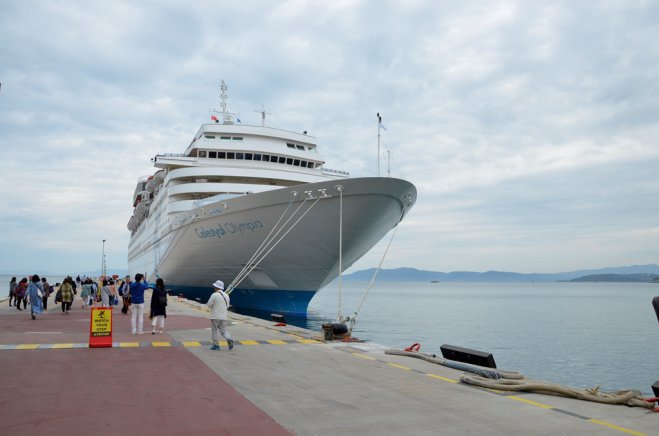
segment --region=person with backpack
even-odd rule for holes
[[[130,276],[126,276],[119,289],[119,293],[121,296],[123,305],[121,311],[123,314],[127,314],[129,310],[130,302]]]

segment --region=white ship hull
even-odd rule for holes
[[[410,183],[400,179],[374,177],[337,180],[305,184],[246,195],[207,204],[189,211],[186,220],[160,228],[156,218],[148,217],[131,238],[128,260],[130,273],[143,272],[151,281],[158,277],[165,278],[167,287],[178,294],[205,302],[212,292],[212,283],[219,279],[230,284],[246,265],[277,223],[283,223],[297,209],[297,213],[281,231],[279,236],[290,230],[231,293],[232,303],[237,308],[305,315],[308,303],[316,292],[339,276],[339,226],[342,221],[342,264],[344,271],[360,258],[403,218],[416,199],[416,188]],[[343,188],[342,213],[337,185]],[[292,229],[293,223],[308,209],[306,213]]]

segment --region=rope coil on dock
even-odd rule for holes
[[[466,374],[460,376],[460,382],[467,384],[492,389],[507,391],[521,391],[560,396],[613,405],[626,405],[632,407],[638,407],[654,409],[654,404],[645,400],[639,391],[631,390],[623,390],[609,393],[600,391],[598,387],[587,389],[582,389],[569,387],[546,382],[532,381],[506,380],[490,380],[483,377]]]

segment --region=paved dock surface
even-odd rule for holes
[[[89,310],[82,310],[77,300],[72,314],[64,315],[57,306],[33,321],[28,312],[19,312],[0,301],[0,370],[4,376],[0,399],[0,435],[84,434],[107,435],[123,433],[148,435],[201,434],[251,435],[269,434],[328,435],[345,434],[378,435],[400,434],[411,435],[557,435],[659,435],[659,414],[644,409],[604,405],[546,395],[496,392],[458,383],[461,372],[416,359],[384,354],[385,347],[370,343],[322,343],[318,333],[291,326],[279,327],[270,322],[232,313],[229,330],[236,341],[235,349],[209,350],[210,330],[206,312],[192,303],[170,299],[165,334],[130,335],[130,317],[114,311],[113,348],[88,349]],[[145,317],[145,332],[151,328]]]

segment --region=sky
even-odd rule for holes
[[[67,1],[3,0],[0,14],[0,273],[41,271],[63,273],[99,270],[104,249],[108,268],[126,268],[132,196],[137,178],[154,172],[150,159],[158,153],[182,153],[201,124],[209,121],[209,109],[219,107],[219,82],[224,79],[229,88],[229,108],[246,124],[260,125],[259,108],[266,107],[268,125],[315,135],[328,168],[350,171],[352,177],[377,175],[377,112],[383,117],[381,173],[388,173],[385,150],[389,150],[391,176],[410,180],[418,189],[418,202],[400,226],[382,267],[413,267],[438,271],[478,271],[555,272],[659,262],[659,1],[330,1]],[[389,236],[351,268],[355,270],[378,266]]]

